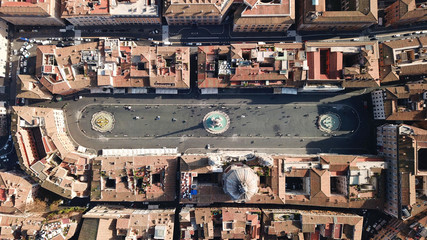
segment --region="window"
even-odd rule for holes
[[[226,230],[232,230],[233,228],[233,222],[224,222],[223,225],[223,229]]]

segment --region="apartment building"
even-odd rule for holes
[[[33,202],[37,192],[39,185],[29,177],[18,172],[10,171],[12,172],[0,172],[0,213],[6,213],[25,212],[28,206]]]
[[[306,42],[305,47],[308,64],[308,75],[306,84],[303,89],[305,91],[315,91],[324,89],[337,90],[341,90],[345,88],[355,88],[378,87],[380,82],[379,65],[379,50],[377,42]]]
[[[382,158],[374,156],[331,155],[330,155],[321,155],[317,156],[295,157],[279,156],[275,157],[275,165],[279,168],[278,175],[279,179],[279,183],[286,182],[284,197],[286,204],[335,207],[362,208],[381,209],[383,202],[383,170],[387,169],[387,165]]]
[[[361,0],[357,1],[347,0],[340,1],[328,0],[302,0],[301,3],[300,12],[298,22],[298,30],[303,31],[349,31],[360,30],[378,23],[378,5],[377,0]]]
[[[130,81],[141,82],[148,82],[148,87],[159,89],[190,89],[190,49],[187,47],[162,46],[164,47],[148,47],[150,48],[136,46],[131,49],[132,61],[130,72]]]
[[[376,120],[401,121],[425,121],[427,118],[427,110],[426,106],[427,102],[427,84],[423,83],[417,84],[406,84],[405,86],[389,87],[371,92],[374,118]]]
[[[416,23],[419,23],[427,21],[427,3],[416,4],[416,0],[398,0],[389,6],[384,10],[385,14],[384,21],[385,19],[385,26],[397,26]]]
[[[379,45],[380,53],[380,70],[381,82],[387,83],[390,82],[399,81],[401,76],[416,76],[418,75],[423,76],[427,71],[427,37],[420,37],[407,39],[384,42]]]
[[[210,239],[246,239],[250,240],[261,239],[271,240],[282,239],[298,239],[303,240],[327,238],[336,239],[351,239],[358,240],[362,239],[363,225],[363,217],[358,215],[338,212],[314,210],[309,211],[292,209],[263,209],[243,207],[200,208],[184,207],[179,214],[180,234],[179,238],[183,240]]]
[[[307,75],[308,66],[303,44],[297,43],[254,44],[233,44],[230,46],[204,46],[198,48],[198,87],[204,90],[215,88],[238,87],[268,87],[280,89],[284,88],[293,88],[296,93],[296,88],[301,87]]]
[[[177,156],[169,156],[164,155],[160,156],[122,156],[118,157],[110,156],[99,156],[94,159],[92,163],[92,180],[91,185],[93,190],[91,193],[91,201],[97,201],[119,202],[126,201],[150,202],[159,201],[174,201],[176,193],[175,186],[176,173],[178,161]]]
[[[28,75],[23,75],[21,74],[17,76],[17,93],[16,97],[18,98],[33,99],[38,99],[49,100],[53,98],[53,96],[49,91],[49,90],[42,85],[34,76]]]
[[[39,239],[37,238],[46,239],[69,239],[75,234],[81,217],[80,213],[76,211],[71,211],[68,216],[62,216],[58,219],[55,215],[53,220],[51,215],[49,218],[43,216],[44,212],[40,213],[33,212],[29,213],[1,214],[0,219],[0,231],[2,239]]]
[[[99,56],[98,43],[92,42],[69,47],[61,48],[57,47],[54,45],[42,45],[37,47],[36,70],[36,76],[40,82],[50,93],[64,95],[71,94],[77,92],[95,85],[96,76],[93,69],[99,61]],[[91,60],[87,60],[88,64],[86,65],[84,61],[85,59],[83,55],[90,56]]]
[[[387,162],[389,167],[386,172],[387,178],[386,198],[384,210],[386,213],[395,217],[405,219],[411,217],[411,211],[412,207],[416,202],[416,198],[426,195],[427,191],[426,182],[427,178],[425,162],[420,160],[426,159],[427,149],[427,131],[419,128],[403,124],[400,125],[386,124],[377,128],[377,146],[378,154],[384,157]]]
[[[98,42],[93,42],[62,48],[51,45],[39,46],[37,50],[36,74],[41,84],[53,94],[68,95],[86,89],[103,91],[104,90],[122,90],[123,92],[134,93],[146,92],[146,88],[167,89],[177,90],[190,88],[190,53],[188,47],[159,46],[137,46],[134,42],[115,39],[102,39]]]
[[[194,24],[207,25],[217,25],[221,23],[226,13],[234,1],[230,0],[166,0],[165,3],[163,16],[166,18],[168,25],[190,25]]]
[[[255,240],[260,239],[261,225],[261,210],[254,208],[192,208],[186,207],[181,209],[179,216],[180,232],[180,239],[183,240],[210,239],[222,239],[226,240],[230,239],[240,239]]]
[[[332,239],[345,239],[362,240],[363,225],[363,217],[358,215],[329,211],[309,211],[285,209],[262,209],[263,218],[264,240],[274,240],[282,238],[300,239],[302,240],[327,238]]]
[[[129,24],[133,25],[138,24],[162,24],[158,7],[159,2],[155,0],[133,0],[129,1],[117,0],[70,0],[63,2],[63,5],[61,17],[76,26],[111,25],[118,25]]]
[[[262,32],[285,31],[295,22],[295,0],[251,0],[249,1],[243,1],[242,5],[234,14],[233,32]]]
[[[88,177],[90,166],[90,159],[94,156],[76,147],[67,132],[65,124],[65,119],[63,111],[58,109],[27,107],[21,107],[13,106],[12,125],[12,134],[21,168],[37,181],[40,182],[41,186],[63,197],[69,198],[89,196],[88,185]]]
[[[79,235],[79,240],[94,239],[111,239],[115,238],[132,239],[173,239],[175,209],[153,210],[142,210],[126,208],[119,206],[96,206],[83,215],[83,222],[82,229]],[[93,226],[97,226],[96,231],[93,230]]]
[[[60,16],[61,6],[61,0],[28,0],[24,1],[6,0],[1,0],[0,5],[0,17],[10,23],[16,25],[59,26],[65,25]]]

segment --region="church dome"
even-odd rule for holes
[[[224,184],[223,188],[224,192],[230,196],[233,200],[245,202],[250,200],[258,191],[258,184],[259,178],[257,174],[249,167],[245,165],[241,166],[233,165],[223,176],[223,180]]]

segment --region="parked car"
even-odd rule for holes
[[[16,100],[16,104],[20,106],[25,105],[25,98],[17,98]]]

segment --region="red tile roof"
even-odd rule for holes
[[[6,199],[6,193],[5,189],[0,189],[0,201],[5,201]]]

